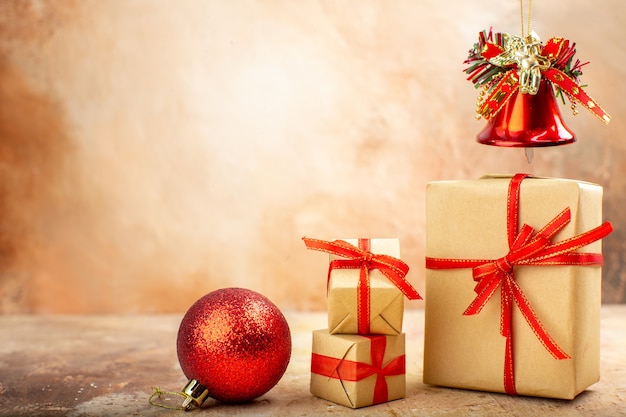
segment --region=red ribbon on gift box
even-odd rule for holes
[[[303,241],[308,249],[321,251],[349,259],[337,259],[330,262],[327,280],[327,287],[330,280],[330,274],[333,269],[360,269],[360,276],[357,288],[357,312],[358,334],[363,335],[370,333],[370,291],[369,270],[378,269],[410,300],[422,299],[415,289],[405,278],[409,269],[408,265],[401,260],[389,255],[370,253],[370,239],[358,239],[358,247],[342,240],[336,240],[331,242],[303,237]]]
[[[312,353],[311,370],[312,373],[341,380],[354,382],[362,380],[372,375],[376,375],[376,379],[372,405],[382,403],[388,401],[388,387],[385,376],[405,375],[405,354],[400,355],[383,365],[383,362],[386,349],[386,336],[382,335],[367,335],[371,342],[370,354],[371,356],[371,364],[346,360]]]
[[[529,175],[525,174],[517,174],[510,180],[507,204],[507,232],[509,251],[504,257],[494,260],[455,259],[426,257],[426,269],[449,269],[472,268],[473,279],[477,282],[474,291],[478,294],[463,314],[468,315],[478,314],[495,293],[499,286],[501,291],[501,303],[500,332],[506,339],[504,378],[505,391],[512,395],[518,395],[515,387],[512,322],[513,303],[515,303],[539,340],[555,359],[570,359],[569,355],[562,350],[549,334],[534,311],[522,290],[514,278],[514,266],[541,266],[562,265],[585,266],[603,264],[603,254],[591,253],[580,253],[574,251],[607,236],[613,229],[609,221],[589,231],[553,244],[550,240],[571,221],[570,209],[566,208],[535,234],[535,229],[525,223],[518,231],[519,219],[519,203],[521,183]]]

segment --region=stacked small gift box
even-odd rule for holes
[[[313,331],[311,367],[311,394],[348,407],[358,408],[405,397],[405,335],[402,331],[404,308],[404,296],[413,299],[421,298],[405,278],[409,268],[400,258],[399,239],[367,239],[326,241],[304,238],[307,248],[329,253],[330,257],[327,281],[328,303],[328,329]]]

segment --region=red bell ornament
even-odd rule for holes
[[[477,118],[485,118],[489,124],[477,135],[477,141],[483,144],[506,147],[535,147],[565,145],[575,141],[575,135],[563,122],[556,97],[570,100],[572,109],[576,115],[576,105],[580,104],[605,123],[609,123],[611,117],[584,90],[579,81],[584,64],[574,57],[576,52],[575,43],[560,37],[550,38],[544,45],[533,31],[527,37],[522,37],[496,32],[480,31],[478,41],[470,51],[466,61],[468,78],[476,87],[481,89],[477,107]]]
[[[535,95],[515,91],[496,115],[488,120],[488,124],[477,136],[477,141],[482,144],[506,147],[540,147],[562,145],[576,141],[575,134],[564,124],[552,86],[547,80],[542,80]]]

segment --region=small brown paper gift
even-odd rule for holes
[[[405,397],[405,334],[395,336],[377,335],[332,335],[325,329],[313,331],[310,390],[313,395],[352,408],[357,408],[381,403]]]
[[[329,330],[331,334],[399,334],[402,330],[403,308],[404,308],[403,295],[410,299],[422,299],[405,277],[409,269],[408,265],[399,259],[399,239],[375,239],[363,238],[356,240],[344,240],[326,241],[304,237],[305,246],[309,249],[330,253],[330,260],[328,278],[328,308]]]
[[[426,197],[426,255],[427,259],[425,316],[424,383],[436,385],[526,395],[571,399],[599,379],[599,327],[601,272],[601,238],[611,232],[610,223],[601,224],[602,188],[597,185],[569,180],[516,177],[490,177],[474,180],[432,182],[428,185]],[[571,252],[558,251],[563,245],[576,246]]]
[[[359,269],[333,269],[330,273],[330,279],[328,287],[328,326],[330,334],[358,334],[358,327],[357,312],[358,308],[357,287],[359,280]],[[370,299],[369,304],[369,334],[381,334],[396,335],[402,332],[404,305],[404,297],[401,291],[376,268],[369,272]],[[400,259],[400,247],[398,239],[370,239],[372,253],[389,255]],[[346,242],[357,245],[357,239],[345,239]],[[330,261],[342,258],[330,254]]]

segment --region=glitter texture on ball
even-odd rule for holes
[[[191,306],[183,318],[178,331],[177,348],[179,362],[186,378],[195,379],[207,389],[210,397],[223,402],[234,403],[248,402],[266,393],[278,382],[286,370],[291,354],[291,334],[286,320],[280,310],[266,297],[251,290],[240,288],[225,288],[207,294]]]

